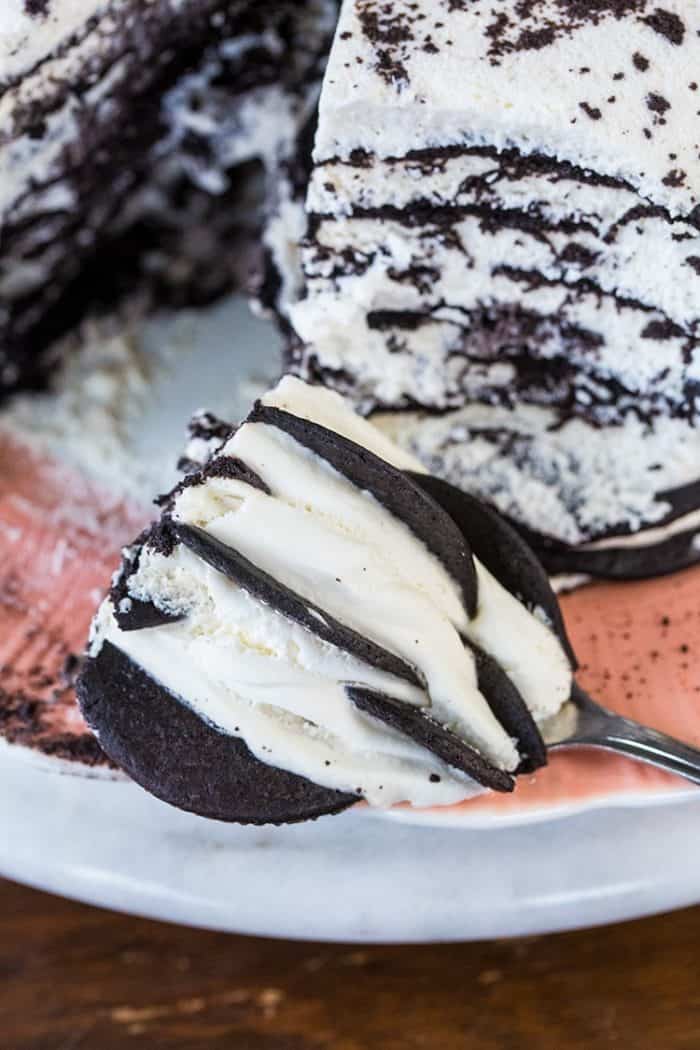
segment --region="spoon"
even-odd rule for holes
[[[700,750],[653,729],[607,710],[595,702],[575,682],[570,700],[553,716],[539,727],[548,750],[582,747],[593,747],[614,751],[681,776],[700,785]]]

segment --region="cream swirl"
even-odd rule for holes
[[[95,621],[89,657],[96,661],[107,642],[219,732],[241,738],[260,762],[383,807],[404,801],[423,806],[455,803],[485,786],[508,791],[523,760],[531,767],[544,759],[536,723],[556,712],[569,697],[572,674],[565,647],[546,617],[520,600],[473,554],[463,528],[443,509],[414,461],[348,408],[338,395],[287,377],[266,397],[201,470],[187,477],[166,501],[162,524],[126,556],[124,567]]]

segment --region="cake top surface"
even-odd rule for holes
[[[111,6],[108,0],[5,0],[0,17],[0,85],[23,74],[73,36],[81,31],[89,19],[101,14]]]
[[[316,152],[318,161],[364,149],[380,156],[401,156],[411,150],[453,145],[488,144],[501,148],[516,147],[526,153],[542,153],[627,182],[651,200],[679,214],[692,210],[700,199],[700,6],[678,0],[618,0],[475,0],[345,0],[322,97]]]

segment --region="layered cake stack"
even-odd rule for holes
[[[553,571],[588,571],[619,577],[667,571],[700,558],[696,537],[700,519],[700,10],[686,3],[616,0],[605,3],[423,0],[346,0],[322,92],[303,255],[306,295],[292,310],[298,338],[290,350],[291,365],[305,378],[335,386],[376,417],[433,471],[485,496],[526,529]]]
[[[259,269],[260,235],[267,188],[275,193],[314,106],[336,14],[335,0],[270,0],[264,4],[240,0],[8,0],[0,16],[0,388],[39,380],[46,364],[44,350],[88,311],[130,295],[161,303],[205,302],[245,280],[251,269]]]
[[[305,379],[336,387],[435,473],[488,499],[523,529],[552,572],[627,577],[670,571],[700,560],[700,200],[700,12],[679,0],[590,0],[499,0],[344,0],[337,29],[337,0],[13,0],[2,13],[0,48],[0,389],[41,380],[55,339],[88,312],[124,299],[173,304],[204,302],[258,274],[258,299],[277,308],[289,337],[286,367]],[[307,188],[316,101],[334,27],[335,35],[321,97],[313,169]]]

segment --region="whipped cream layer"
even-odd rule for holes
[[[203,470],[189,475],[166,501],[162,522],[145,542],[126,552],[124,567],[95,621],[89,656],[95,661],[108,642],[220,732],[241,737],[259,761],[384,807],[405,800],[417,805],[449,804],[489,786],[505,790],[525,755],[524,743],[504,726],[483,662],[500,678],[500,693],[514,689],[528,730],[557,711],[570,695],[571,671],[565,650],[542,608],[529,608],[462,546],[466,542],[452,519],[427,497],[405,471],[420,471],[418,463],[349,409],[336,394],[287,378],[258,404],[249,418],[224,442]],[[443,745],[423,736],[446,733],[459,754],[453,765]],[[427,506],[437,515],[432,528],[421,535],[420,515]]]
[[[567,544],[593,542],[658,524],[668,510],[659,493],[700,480],[696,423],[700,417],[700,166],[700,90],[695,78],[700,52],[700,15],[683,4],[569,5],[546,0],[529,5],[433,2],[346,0],[322,91],[315,161],[307,199],[308,227],[301,251],[305,291],[290,311],[297,338],[289,350],[289,365],[304,378],[333,385],[367,413],[391,411],[401,438],[431,470],[493,500],[525,526]],[[546,490],[543,503],[531,499],[533,485]],[[590,448],[576,448],[576,440],[590,434]]]

